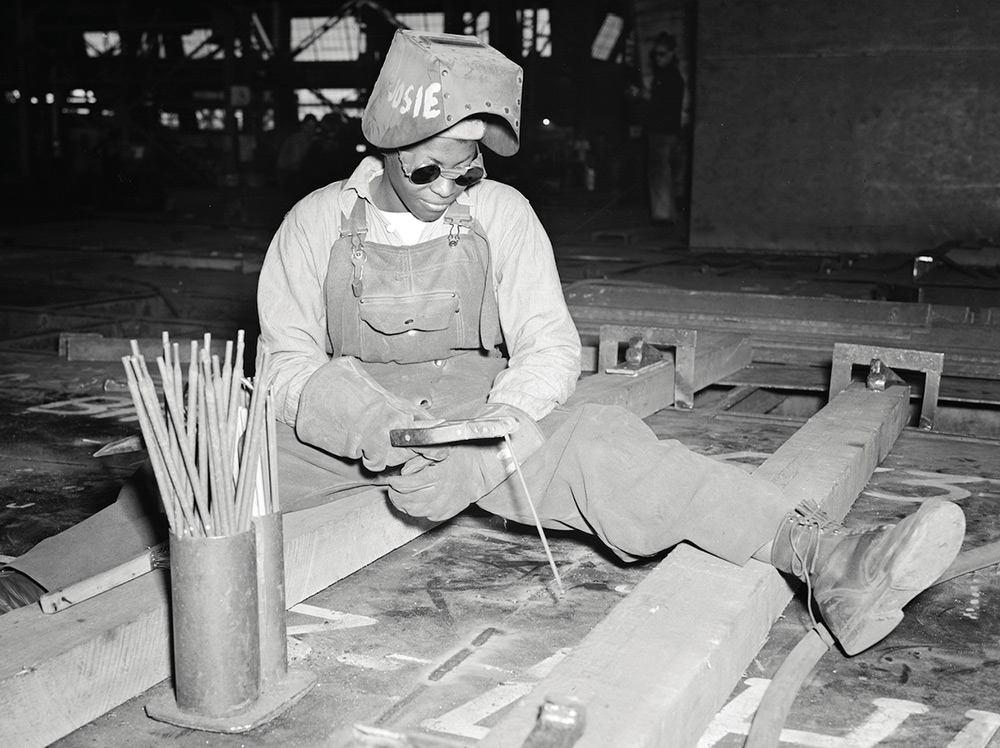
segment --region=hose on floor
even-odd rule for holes
[[[806,679],[822,657],[834,645],[834,639],[826,627],[819,623],[805,634],[786,657],[777,670],[756,711],[744,748],[777,748],[783,728],[794,702]],[[1000,540],[961,553],[949,567],[931,586],[935,586],[972,572],[1000,563]]]
[[[935,586],[972,572],[1000,563],[1000,540],[965,551],[957,556],[955,560],[931,586]]]
[[[825,653],[833,646],[834,640],[827,628],[819,622],[804,635],[780,665],[763,696],[757,709],[744,748],[771,748],[778,745],[781,733],[792,706],[805,680]]]

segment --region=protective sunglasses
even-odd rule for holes
[[[399,151],[395,151],[404,176],[415,185],[425,185],[433,182],[442,176],[453,181],[460,187],[468,187],[478,182],[485,177],[486,173],[484,167],[477,163],[482,155],[477,153],[476,159],[470,166],[463,170],[443,169],[437,164],[430,164],[418,167],[409,172],[403,161]]]

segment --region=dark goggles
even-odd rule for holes
[[[443,169],[437,164],[429,164],[418,167],[409,172],[403,162],[400,152],[396,151],[404,176],[414,184],[419,185],[430,184],[442,176],[453,181],[460,187],[468,187],[478,182],[486,176],[485,168],[481,165],[481,154],[477,154],[476,158],[470,166],[463,170]]]

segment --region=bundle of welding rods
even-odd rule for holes
[[[202,348],[192,339],[185,392],[179,345],[170,341],[168,333],[162,333],[162,353],[156,360],[164,401],[162,407],[145,360],[136,341],[131,341],[131,355],[122,358],[130,391],[171,531],[175,536],[218,537],[238,534],[252,528],[252,517],[279,512],[274,421],[270,390],[270,353],[262,343],[257,352],[254,380],[243,376],[244,332],[239,330],[235,347],[232,341],[226,341],[224,359],[211,353],[211,335],[205,334]]]

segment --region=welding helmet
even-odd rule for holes
[[[430,33],[399,29],[394,37],[362,118],[362,133],[374,147],[391,150],[406,147],[436,135],[482,141],[485,146],[503,157],[517,153],[519,145],[522,75],[521,67],[474,36]]]

